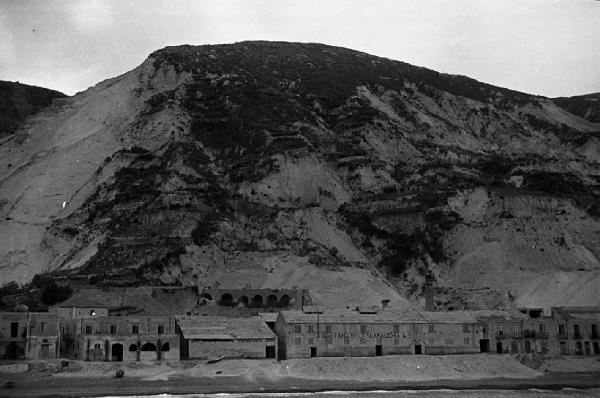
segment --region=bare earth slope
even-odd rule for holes
[[[66,106],[39,114],[0,147],[0,234],[5,242],[0,249],[0,279],[24,282],[40,271],[53,271],[59,276],[95,275],[106,283],[155,283],[230,287],[295,286],[314,289],[317,300],[330,305],[388,298],[407,304],[403,297],[421,297],[425,277],[433,277],[443,293],[437,305],[499,305],[537,279],[556,272],[597,274],[600,267],[600,189],[600,126],[567,112],[550,100],[349,50],[317,44],[244,42],[231,45],[167,47],[152,54],[139,68],[74,96]]]

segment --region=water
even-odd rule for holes
[[[297,398],[424,398],[428,397],[437,398],[445,397],[458,398],[466,397],[471,398],[547,398],[570,397],[576,398],[581,397],[600,397],[600,389],[589,389],[585,390],[567,388],[559,390],[528,389],[524,390],[451,390],[447,389],[429,390],[407,390],[387,391],[383,390],[365,391],[333,391],[313,393],[306,392],[292,393],[226,393],[204,394],[191,394],[175,395],[169,394],[141,395],[125,397],[109,396],[102,398],[218,398],[282,398],[286,397]]]

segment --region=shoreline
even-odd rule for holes
[[[409,390],[413,391],[442,390],[506,390],[521,391],[533,389],[556,391],[567,389],[588,390],[600,387],[600,372],[578,372],[576,373],[547,373],[541,376],[526,379],[498,378],[467,380],[431,380],[415,382],[383,381],[356,381],[304,379],[288,377],[277,380],[262,379],[250,380],[241,376],[214,378],[200,378],[179,376],[166,381],[147,381],[140,377],[117,379],[113,377],[105,377],[94,379],[85,377],[57,378],[46,376],[38,378],[20,375],[2,379],[16,381],[16,389],[0,389],[0,397],[88,397],[129,396],[170,394],[174,395],[197,394],[271,394],[319,393],[337,391],[343,392],[396,391]]]

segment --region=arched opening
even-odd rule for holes
[[[146,343],[141,346],[141,351],[144,352],[153,351],[151,352],[156,352],[156,347],[153,343],[149,342]]]
[[[168,342],[164,342],[166,343],[162,344],[161,349],[162,352],[166,352],[170,351],[170,343]]]
[[[263,298],[262,296],[257,294],[257,295],[254,296],[251,301],[251,306],[254,307],[261,307],[263,304]]]
[[[227,306],[231,306],[234,304],[233,301],[233,297],[231,294],[227,293],[226,293],[222,295],[220,300],[219,303],[221,305]]]
[[[238,298],[238,303],[243,305],[244,306],[248,307],[249,301],[248,297],[244,295],[243,295]]]
[[[208,293],[203,293],[201,297],[212,301],[213,299],[212,295]]]
[[[272,294],[268,296],[267,297],[267,306],[272,307],[276,306],[278,304],[278,300],[276,295]]]
[[[122,362],[123,360],[123,345],[119,343],[117,343],[112,345],[111,350],[111,360],[114,361]]]
[[[289,296],[288,295],[284,295],[280,298],[279,303],[279,305],[282,307],[287,307],[290,303],[291,300]]]
[[[129,347],[129,352],[136,352],[138,348],[139,347],[135,344],[131,344]]]

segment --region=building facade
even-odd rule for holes
[[[145,314],[140,316],[111,316],[63,320],[62,329],[62,355],[68,357],[80,360],[99,361],[131,362],[142,361],[180,360],[179,339],[175,331],[175,319],[166,315],[153,315]]]
[[[177,316],[177,331],[179,335],[182,359],[245,358],[254,358],[259,359],[276,357],[277,347],[277,337],[260,317],[233,318],[208,316]]]
[[[64,319],[92,318],[96,317],[109,316],[108,309],[106,305],[81,297],[73,297],[50,308],[50,312],[55,312],[59,318]]]
[[[12,360],[23,359],[53,359],[59,356],[60,337],[59,332],[59,320],[56,314],[50,313],[18,312],[10,312],[8,313],[0,313],[0,359]]]
[[[275,330],[279,343],[278,357],[282,359],[323,356],[373,356],[403,354],[445,354],[478,352],[476,330],[476,319],[463,312],[446,313],[407,311],[401,312],[390,309],[320,310],[306,307],[303,311],[281,311],[275,323]]]
[[[552,334],[552,341],[556,340],[558,344],[554,345],[557,349],[556,355],[600,355],[600,307],[556,307],[552,309],[552,315],[556,328]]]

